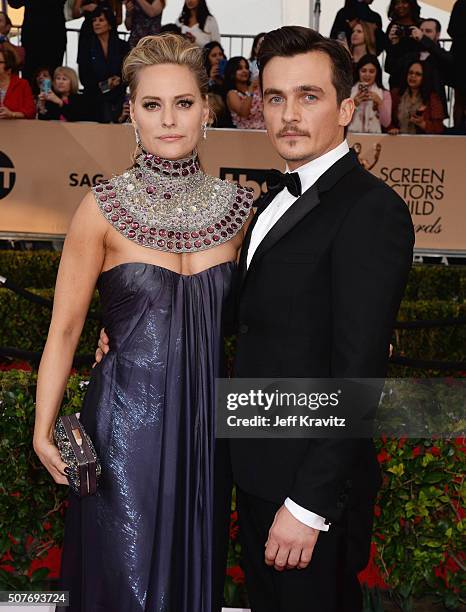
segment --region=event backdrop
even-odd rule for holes
[[[23,235],[60,236],[65,234],[73,212],[91,185],[120,172],[131,165],[131,157],[135,146],[132,128],[127,125],[102,125],[90,123],[74,123],[17,121],[3,123],[0,132],[0,237]],[[404,199],[411,212],[416,231],[416,249],[423,251],[466,252],[466,234],[464,230],[466,179],[464,164],[466,157],[466,138],[441,136],[399,136],[351,134],[348,141],[358,152],[362,164],[396,190]],[[253,187],[256,199],[265,189],[264,172],[271,167],[283,168],[284,164],[272,149],[265,132],[233,130],[210,130],[199,152],[206,172]]]

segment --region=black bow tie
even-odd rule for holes
[[[287,188],[290,194],[296,197],[300,196],[302,191],[300,178],[298,172],[288,173],[283,173],[275,169],[271,169],[266,175],[266,182],[268,190],[274,198],[282,189]]]

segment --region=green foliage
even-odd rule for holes
[[[50,288],[55,286],[55,281],[61,254],[60,252],[48,251],[4,251],[0,250],[0,275],[5,277],[13,282],[18,286],[22,288],[34,287],[37,288]]]
[[[377,503],[373,537],[378,553],[376,559],[384,579],[391,589],[393,598],[404,612],[411,610],[415,599],[424,595],[435,595],[448,609],[459,609],[466,604],[466,593],[464,579],[466,575],[466,480],[466,439],[449,440],[403,439],[380,439],[376,441],[384,480]]]
[[[9,324],[2,327],[1,345],[29,351],[42,351],[47,337],[51,316],[51,310],[41,305],[31,302],[7,289],[0,288],[0,320]],[[83,330],[77,350],[77,354],[94,354],[99,331],[99,321],[88,317]],[[53,301],[53,289],[31,289],[30,292]],[[99,300],[96,295],[90,307],[91,312],[97,312]]]
[[[63,518],[68,488],[56,484],[37,457],[32,446],[32,438],[34,423],[36,374],[14,370],[9,372],[0,372],[0,465],[4,466],[0,473],[0,560],[8,552],[13,560],[3,562],[14,567],[13,573],[0,568],[0,589],[44,589],[48,587],[48,570],[41,568],[29,576],[29,568],[33,560],[43,558],[51,547],[61,544],[63,536]],[[80,376],[71,376],[63,402],[63,413],[77,412],[81,406],[84,390]]]

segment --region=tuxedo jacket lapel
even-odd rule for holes
[[[260,243],[257,248],[250,263],[249,270],[251,270],[257,261],[300,221],[303,217],[307,215],[313,208],[319,204],[319,196],[317,188],[314,184],[288,208],[288,209],[272,227]]]

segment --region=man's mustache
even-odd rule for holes
[[[292,134],[302,136],[310,136],[309,132],[299,130],[290,126],[291,127],[285,127],[280,130],[277,134],[278,137],[282,137],[286,134]]]

